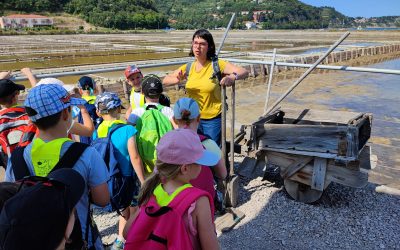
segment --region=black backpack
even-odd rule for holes
[[[82,239],[82,234],[81,223],[76,213],[75,216],[75,221],[73,230],[67,243],[65,249],[70,250],[75,250],[88,249],[87,247],[89,227],[91,228],[92,234],[92,238],[93,250],[96,239],[99,235],[98,230],[92,218],[89,204],[88,214],[86,224],[86,232],[85,239]],[[50,172],[54,171],[61,168],[72,168],[78,160],[89,145],[82,143],[75,142],[71,145],[58,162]],[[25,147],[17,147],[11,155],[11,161],[15,180],[20,180],[27,176],[31,175],[28,167],[23,155]]]

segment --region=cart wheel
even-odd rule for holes
[[[322,195],[323,191],[315,190],[313,189],[309,186],[305,184],[295,181],[288,179],[284,179],[284,185],[287,192],[294,200],[299,201],[305,203],[312,203],[318,200]]]

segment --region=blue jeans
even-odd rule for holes
[[[221,146],[221,116],[217,116],[217,117],[209,119],[200,119],[200,123],[198,129],[198,133],[202,134],[208,137],[216,142],[218,146]]]

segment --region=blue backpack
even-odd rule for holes
[[[124,126],[128,126],[125,124],[117,124],[112,127],[108,132],[107,137],[99,138],[96,130],[96,139],[92,140],[91,146],[97,150],[104,160],[107,166],[109,172],[110,178],[108,182],[108,186],[110,195],[110,206],[106,209],[109,211],[116,211],[120,215],[123,210],[130,206],[136,186],[135,179],[133,175],[127,176],[123,176],[121,172],[120,166],[115,155],[116,150],[113,145],[111,141],[111,137],[114,132],[118,129]]]
[[[94,104],[85,103],[84,105],[90,116],[93,122],[96,130],[99,124],[98,122],[99,118],[97,115],[96,110],[96,108]],[[92,140],[92,137],[80,136],[80,142],[82,143],[91,144]],[[79,113],[78,118],[78,122],[81,124],[83,124],[83,118],[81,113]]]

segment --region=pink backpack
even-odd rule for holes
[[[202,196],[208,197],[210,204],[212,218],[213,220],[214,210],[213,200],[210,195],[206,192],[194,187],[183,189],[172,201],[168,206],[159,207],[154,196],[151,197],[147,204],[140,207],[139,215],[133,223],[128,233],[124,250],[134,250],[146,249],[159,250],[163,249],[176,250],[183,250],[192,249],[192,243],[188,232],[184,223],[183,217],[192,203]]]

